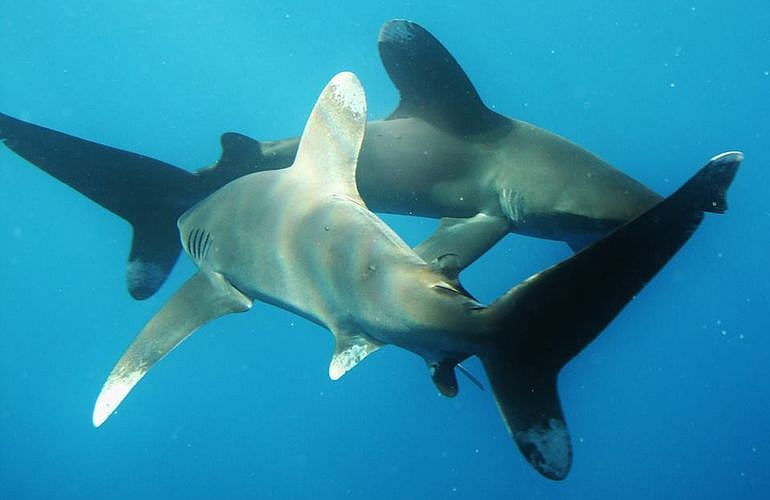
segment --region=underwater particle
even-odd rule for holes
[[[720,333],[721,333],[722,336],[726,336],[727,335],[727,331],[724,329],[722,329]]]
[[[669,85],[670,88],[675,88],[676,85],[675,82],[670,82]]]

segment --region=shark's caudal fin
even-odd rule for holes
[[[49,174],[131,223],[134,232],[127,270],[127,287],[135,299],[144,299],[154,294],[163,283],[176,262],[180,249],[176,220],[186,210],[205,195],[232,179],[240,172],[242,176],[256,160],[258,144],[237,134],[225,134],[222,138],[223,154],[216,167],[199,176],[156,159],[103,145],[22,121],[0,113],[0,138],[8,148]]]
[[[380,31],[378,44],[381,58],[387,72],[400,93],[401,101],[398,107],[387,119],[418,117],[441,128],[462,135],[483,133],[500,129],[508,130],[512,121],[488,108],[482,101],[466,74],[453,57],[437,39],[418,24],[404,20],[392,20],[383,25]]]
[[[117,363],[109,375],[96,401],[93,416],[93,424],[98,427],[108,418],[130,391],[152,366],[201,326],[216,318],[229,313],[246,311],[251,307],[252,301],[237,290],[221,274],[210,272],[199,272],[187,281],[146,325]]]
[[[497,343],[480,356],[489,376],[500,410],[511,433],[524,456],[541,473],[550,479],[563,479],[568,472],[571,462],[571,446],[557,391],[557,375],[561,368],[595,338],[691,236],[702,220],[704,212],[723,213],[726,208],[725,194],[743,157],[740,152],[728,152],[714,158],[677,191],[637,218],[565,261],[531,277],[505,294],[486,311],[501,328]]]

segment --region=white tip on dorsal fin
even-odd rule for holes
[[[303,178],[311,179],[315,185],[328,187],[332,192],[349,196],[360,201],[355,181],[356,165],[363,140],[366,122],[366,102],[363,88],[354,73],[343,72],[334,76],[321,93],[313,109],[303,132],[294,164],[292,168],[301,171]]]
[[[337,380],[367,356],[379,349],[381,345],[365,337],[358,335],[351,335],[343,332],[335,331],[336,345],[335,352],[329,367],[329,375],[332,380]]]

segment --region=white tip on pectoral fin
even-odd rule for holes
[[[97,428],[110,416],[132,389],[150,368],[201,326],[218,317],[229,313],[247,311],[253,302],[232,286],[219,273],[199,272],[187,281],[146,325],[120,359],[108,377],[96,401],[93,416],[93,423]]]
[[[335,352],[329,367],[329,375],[332,380],[337,380],[367,356],[379,349],[381,345],[361,336],[357,336],[340,333],[335,333],[336,339],[336,345]]]

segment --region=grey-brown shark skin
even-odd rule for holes
[[[368,209],[356,188],[355,168],[364,134],[366,110],[363,90],[353,73],[340,73],[324,88],[308,120],[295,161],[291,168],[249,174],[226,185],[183,214],[178,223],[182,245],[199,269],[146,325],[110,373],[94,406],[93,423],[99,427],[153,365],[203,324],[225,314],[248,310],[254,300],[276,304],[332,331],[337,343],[329,368],[330,378],[337,379],[383,345],[392,344],[418,354],[426,361],[438,390],[449,397],[458,393],[454,366],[471,355],[481,357],[502,415],[523,456],[541,473],[552,480],[566,477],[573,455],[556,385],[558,371],[600,332],[691,235],[703,218],[703,211],[722,212],[727,208],[724,195],[743,156],[739,153],[726,153],[715,158],[678,191],[632,221],[567,260],[525,280],[486,308],[466,293],[457,281],[457,257],[445,254],[429,264]]]
[[[0,113],[0,140],[12,151],[130,223],[133,229],[133,238],[127,268],[127,287],[132,297],[142,300],[154,294],[166,279],[177,259],[181,249],[176,226],[178,217],[197,202],[227,182],[256,168],[257,143],[236,133],[224,133],[221,138],[222,154],[213,176],[211,168],[192,173],[156,159],[96,143],[32,124]]]
[[[386,120],[369,123],[357,175],[360,193],[370,208],[377,212],[442,218],[439,229],[415,249],[427,262],[451,252],[462,270],[509,232],[567,241],[575,251],[660,201],[659,196],[579,146],[528,123],[504,117],[485,106],[464,71],[439,41],[417,24],[399,19],[386,23],[379,32],[379,48],[383,64],[402,96],[398,108]],[[0,114],[0,136],[13,151],[132,223],[134,235],[127,276],[129,292],[138,300],[152,295],[162,284],[180,252],[174,222],[184,210],[236,177],[260,170],[287,168],[294,161],[298,138],[260,143],[237,133],[222,135],[223,157],[216,165],[193,174],[151,158],[100,145],[37,126]]]
[[[369,123],[356,177],[360,192],[368,207],[375,212],[419,215],[443,219],[439,229],[415,250],[428,261],[447,253],[457,254],[462,270],[509,232],[564,241],[577,250],[638,215],[660,201],[660,196],[584,149],[552,133],[525,122],[500,115],[485,106],[465,72],[441,43],[417,23],[396,19],[385,24],[379,33],[379,51],[386,70],[402,96],[398,107],[386,120]],[[261,150],[268,168],[284,167],[293,160],[297,139],[261,143]]]

